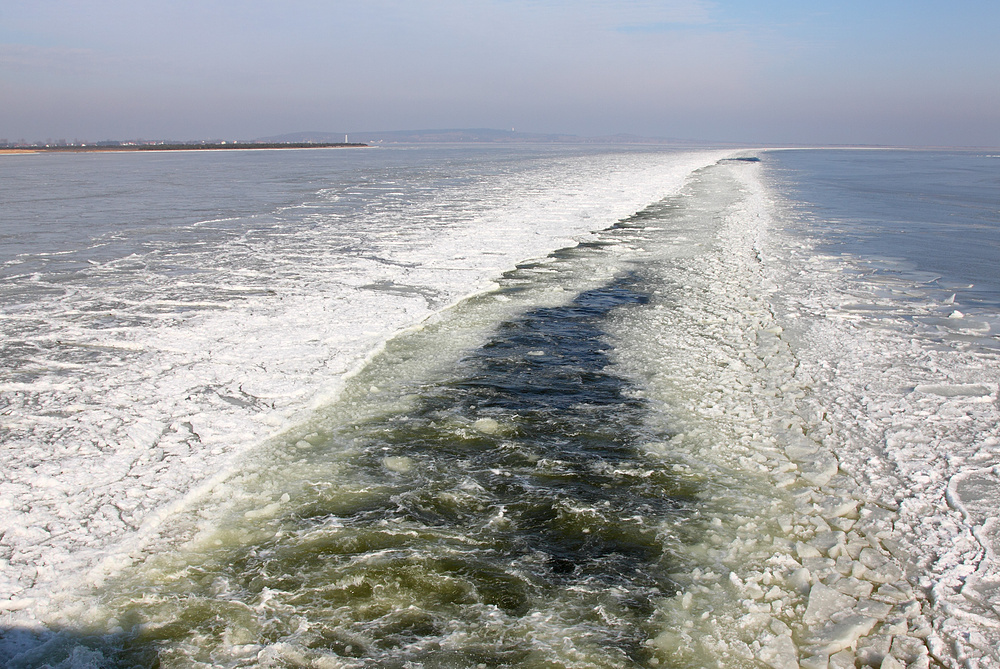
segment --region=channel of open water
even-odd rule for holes
[[[600,667],[663,666],[649,641],[664,631],[657,603],[678,593],[675,575],[693,568],[685,546],[701,542],[707,519],[700,505],[718,483],[707,479],[661,447],[670,439],[670,423],[652,417],[640,382],[624,375],[614,357],[616,315],[641,319],[653,292],[665,290],[646,269],[677,254],[690,255],[713,233],[710,223],[738,199],[737,188],[708,169],[697,174],[684,193],[653,205],[582,243],[505,274],[498,290],[479,295],[396,337],[351,381],[339,400],[302,426],[253,453],[243,469],[213,488],[195,507],[169,521],[168,540],[148,547],[144,561],[105,586],[98,608],[88,614],[96,633],[74,640],[116,666],[529,667]],[[48,648],[54,660],[69,649]]]

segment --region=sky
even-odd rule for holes
[[[877,144],[923,146],[1000,146],[1000,3],[996,0],[716,0],[189,0],[0,0],[0,138],[12,141],[131,139],[248,139],[304,131],[344,132],[458,128],[489,128],[598,137],[622,133],[653,137],[772,144]]]

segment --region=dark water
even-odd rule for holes
[[[798,150],[766,152],[762,160],[780,181],[780,190],[799,204],[812,233],[823,239],[822,251],[834,253],[847,253],[865,258],[897,259],[915,271],[937,275],[936,283],[944,290],[956,292],[960,304],[997,311],[1000,307],[1000,156],[978,152],[876,150]]]
[[[708,568],[714,554],[702,548],[708,524],[722,532],[722,518],[706,514],[706,506],[732,479],[709,480],[684,452],[668,450],[673,428],[662,413],[662,398],[647,400],[639,381],[622,375],[622,319],[658,326],[652,314],[680,307],[661,273],[665,265],[701,252],[728,211],[739,206],[741,191],[725,171],[699,171],[682,194],[657,203],[580,244],[504,274],[496,291],[466,300],[422,328],[395,338],[351,380],[339,399],[302,425],[251,453],[230,475],[161,526],[165,549],[143,549],[142,560],[102,590],[91,637],[86,623],[19,659],[20,665],[88,666],[69,654],[92,652],[102,666],[308,666],[337,668],[602,667],[664,666],[672,655],[662,634],[679,624],[663,604],[674,601],[693,559]]]
[[[180,581],[159,583],[142,602],[127,604],[120,620],[145,620],[116,654],[117,665],[156,660],[172,667],[198,662],[239,666],[239,639],[265,654],[292,642],[305,653],[331,654],[350,667],[564,666],[554,658],[576,658],[580,666],[641,666],[653,656],[645,641],[655,635],[655,601],[676,592],[670,575],[681,567],[671,547],[683,534],[700,488],[643,451],[642,445],[665,435],[649,434],[643,426],[647,406],[611,365],[605,324],[618,309],[643,309],[648,299],[640,274],[626,273],[561,305],[532,308],[499,323],[487,341],[461,358],[445,376],[407,390],[407,408],[335,426],[328,435],[311,437],[317,448],[300,483],[279,518],[264,520],[260,540],[231,542],[231,536],[183,567]],[[507,275],[502,296],[533,289],[550,269],[529,265]],[[549,260],[585,271],[587,261],[607,252],[598,241],[558,253]],[[420,354],[389,348],[386,357]],[[628,235],[628,221],[610,234]]]
[[[600,322],[612,308],[644,300],[625,280],[582,294],[568,306],[535,310],[501,325],[495,338],[460,364],[462,374],[427,391],[414,412],[357,428],[363,452],[355,477],[383,479],[385,463],[405,463],[391,482],[361,504],[317,503],[299,511],[301,526],[291,531],[304,538],[333,515],[342,525],[336,538],[308,551],[285,540],[259,549],[255,558],[236,569],[254,582],[251,591],[265,587],[331,596],[326,584],[334,564],[338,580],[357,574],[365,585],[332,596],[365,613],[357,619],[342,622],[325,642],[337,653],[367,657],[366,666],[404,667],[409,660],[429,666],[467,666],[471,659],[491,667],[526,661],[532,652],[521,639],[483,639],[482,647],[448,651],[441,646],[457,626],[480,624],[485,608],[512,620],[524,617],[546,600],[569,597],[561,624],[578,633],[576,641],[634,661],[644,653],[642,623],[652,612],[651,598],[671,594],[670,566],[654,521],[680,512],[691,493],[676,480],[644,460],[637,449],[642,403],[628,396],[626,383],[608,370]],[[417,607],[411,612],[385,612],[378,604],[380,586]],[[261,579],[268,561],[274,559],[299,578]],[[597,612],[603,606],[617,622],[609,627]]]

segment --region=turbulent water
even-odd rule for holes
[[[975,214],[936,228],[925,206],[890,220],[866,208],[866,184],[938,154],[770,151],[754,162],[737,154],[549,147],[379,150],[115,157],[81,173],[78,156],[40,157],[5,191],[4,263],[4,533],[6,616],[0,655],[9,666],[613,667],[998,665],[997,530],[989,499],[1000,482],[996,356],[994,159],[952,153],[945,159],[983,179],[970,193],[925,170],[902,186],[886,180],[872,202],[938,187]],[[892,235],[871,228],[873,219],[926,236],[970,229],[980,269],[888,242],[895,255],[870,243]],[[79,171],[79,183],[43,198],[38,184]],[[83,582],[63,593],[55,583],[69,576]]]

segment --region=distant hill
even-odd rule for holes
[[[584,137],[566,134],[523,133],[510,130],[484,129],[428,129],[401,131],[378,131],[335,133],[315,131],[293,133],[261,138],[254,141],[271,142],[313,142],[317,143],[344,142],[346,137],[352,142],[361,142],[369,144],[390,143],[561,143],[584,144],[654,144],[690,147],[699,146],[719,146],[724,144],[717,142],[684,140],[668,138],[652,138],[623,134],[601,137]]]

